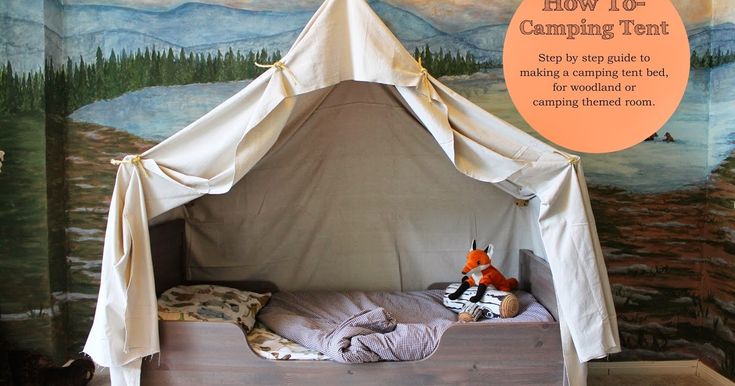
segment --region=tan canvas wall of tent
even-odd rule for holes
[[[114,384],[137,384],[141,359],[160,351],[154,276],[148,222],[161,215],[186,219],[186,272],[191,280],[270,280],[283,289],[416,290],[435,282],[456,280],[469,239],[495,243],[496,262],[505,273],[518,274],[517,250],[530,249],[547,260],[553,276],[566,372],[571,384],[585,384],[585,362],[620,350],[611,293],[590,207],[580,159],[558,151],[485,112],[431,77],[409,54],[363,0],[328,0],[321,6],[284,58],[249,86],[167,140],[139,156],[129,156],[120,162],[105,237],[101,287],[94,323],[85,349],[99,364],[110,367]],[[515,198],[531,199],[528,208],[514,206]]]

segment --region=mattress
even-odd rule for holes
[[[553,317],[543,305],[530,293],[518,290],[512,292],[517,296],[519,303],[519,310],[517,315],[512,318],[504,318],[482,319],[477,323],[517,323],[540,322],[546,323],[555,321]]]

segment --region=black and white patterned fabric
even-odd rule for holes
[[[484,315],[484,311],[482,307],[481,307],[475,303],[471,303],[466,304],[460,312],[461,313],[465,313],[469,315],[473,321],[477,321]]]
[[[457,313],[461,313],[469,305],[474,304],[482,310],[482,316],[489,319],[501,317],[500,306],[505,297],[511,294],[510,292],[500,291],[489,285],[481,300],[475,303],[469,300],[472,296],[476,295],[478,287],[474,286],[467,289],[460,297],[455,300],[451,300],[448,296],[456,291],[461,283],[452,283],[446,289],[443,298],[443,304],[448,308]],[[469,314],[474,314],[475,311]]]

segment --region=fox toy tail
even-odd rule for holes
[[[512,289],[514,289],[518,288],[518,283],[517,279],[513,278],[509,278],[507,281],[507,285]]]
[[[507,291],[507,292],[515,290],[518,286],[518,282],[517,279],[513,278],[506,278],[508,279],[501,280],[496,284],[495,285],[498,290],[503,291]]]

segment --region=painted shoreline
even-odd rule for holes
[[[735,196],[735,150],[710,175],[706,183],[700,186],[664,193],[638,194],[611,187],[590,186],[589,191],[614,297],[624,351],[613,357],[617,360],[699,359],[732,378],[735,374],[733,364],[735,360],[735,242],[735,208],[732,201]]]
[[[63,124],[67,134],[67,144],[65,166],[68,196],[66,205],[67,237],[68,292],[87,295],[66,300],[66,314],[75,317],[74,322],[67,325],[67,342],[68,352],[79,352],[83,347],[93,320],[96,298],[99,288],[102,251],[108,211],[117,171],[117,167],[110,163],[110,159],[120,159],[127,154],[138,154],[153,146],[155,142],[144,140],[132,135],[112,128],[65,119]]]

